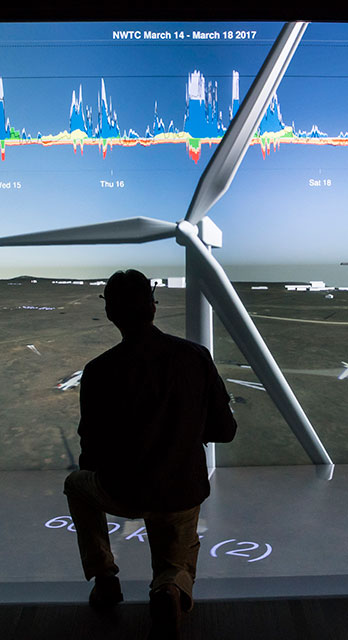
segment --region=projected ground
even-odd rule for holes
[[[88,361],[120,340],[120,334],[105,318],[103,301],[98,296],[104,288],[86,281],[82,284],[59,284],[45,279],[18,279],[0,281],[1,388],[0,417],[0,470],[35,469],[68,469],[78,462],[79,444],[76,433],[79,416],[79,373]],[[348,461],[347,427],[344,407],[348,378],[337,379],[346,370],[343,362],[347,360],[346,333],[348,324],[348,291],[333,291],[333,298],[325,298],[325,292],[288,292],[282,284],[269,284],[268,289],[251,290],[251,283],[239,283],[235,287],[335,463],[344,463]],[[217,463],[227,465],[309,464],[309,459],[276,409],[247,363],[221,325],[215,317],[215,361],[230,393],[239,426],[238,435],[232,444],[217,445]],[[185,290],[162,287],[156,293],[158,299],[157,326],[167,332],[185,336]]]

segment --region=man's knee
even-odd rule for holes
[[[79,470],[75,470],[66,477],[64,484],[64,489],[63,494],[67,495],[73,492],[75,487],[76,487],[76,483],[77,477],[80,472]]]

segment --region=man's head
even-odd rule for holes
[[[134,269],[130,269],[126,271],[117,271],[110,277],[104,290],[106,316],[124,333],[142,328],[152,323],[156,310],[150,280],[142,273]]]

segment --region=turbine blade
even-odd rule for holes
[[[185,219],[193,224],[197,224],[228,189],[247,150],[250,142],[296,50],[308,23],[302,22],[293,22],[285,24],[247,94],[201,177],[188,209]]]
[[[185,220],[178,224],[177,235],[177,241],[186,247],[190,253],[190,258],[195,266],[198,283],[203,293],[218,315],[227,330],[266,389],[282,415],[312,460],[316,464],[332,464],[332,461],[269,350],[221,266],[197,236],[197,229]]]
[[[231,382],[253,389],[266,391],[266,390],[262,384],[262,383],[253,382],[243,381],[236,379],[227,378],[227,381]]]
[[[138,243],[154,241],[175,236],[176,224],[165,221],[143,217],[135,217],[121,220],[90,225],[67,228],[30,233],[5,237],[0,238],[0,246],[48,245],[76,244],[107,244]]]
[[[341,373],[339,374],[338,379],[341,380],[342,380],[348,377],[348,368],[345,367]]]

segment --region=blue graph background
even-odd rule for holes
[[[281,23],[212,24],[59,23],[53,24],[0,24],[0,75],[3,79],[5,112],[11,126],[34,137],[68,131],[72,92],[82,87],[83,105],[91,107],[95,123],[102,77],[105,82],[107,101],[111,97],[121,133],[132,129],[143,137],[148,126],[153,127],[155,103],[166,128],[172,122],[182,132],[186,107],[186,87],[189,74],[198,69],[207,81],[217,82],[218,107],[225,127],[229,125],[229,108],[232,102],[232,71],[238,71],[240,76],[240,101],[244,97],[281,28]],[[282,265],[289,279],[293,265],[304,264],[304,278],[314,276],[313,265],[322,265],[321,279],[335,279],[331,284],[343,284],[339,262],[348,260],[346,245],[348,226],[346,207],[348,192],[346,173],[348,166],[348,147],[288,144],[263,159],[259,144],[250,148],[229,191],[209,214],[223,231],[224,247],[216,254],[224,266],[244,266],[249,279],[277,279],[274,266]],[[176,221],[184,217],[199,178],[217,145],[202,145],[201,156],[196,165],[190,158],[184,144],[162,144],[145,148],[116,146],[103,157],[97,146],[86,146],[82,156],[79,146],[75,155],[72,146],[8,146],[0,170],[0,180],[12,188],[0,188],[1,236],[106,221],[141,215]],[[284,124],[309,133],[314,125],[329,136],[335,137],[348,130],[346,106],[348,95],[348,24],[310,24],[277,93]],[[165,275],[170,269],[183,274],[184,252],[171,240],[145,245],[1,249],[0,277],[9,277],[23,273],[34,275],[106,276],[116,267],[147,266],[150,275]],[[119,29],[180,32],[205,31],[257,31],[254,38],[207,40],[114,40],[111,32]],[[122,181],[123,186],[110,189],[101,187],[102,180]],[[19,181],[21,189],[12,187]]]

